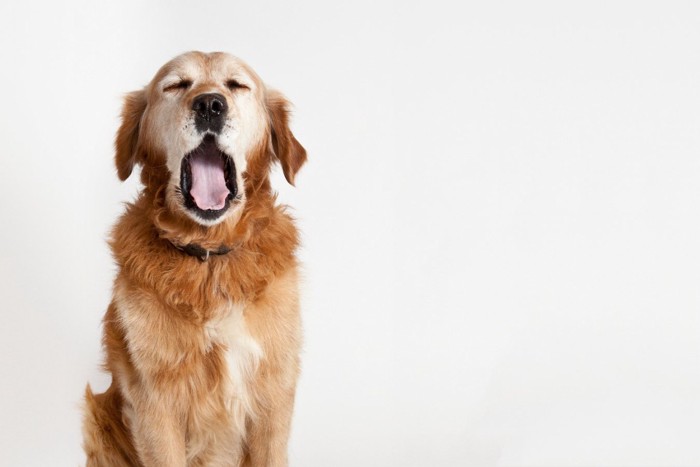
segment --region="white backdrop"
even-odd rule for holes
[[[114,267],[105,241],[112,222],[138,189],[135,179],[119,184],[112,163],[112,145],[122,93],[145,85],[161,64],[180,52],[193,49],[229,51],[247,60],[268,83],[284,91],[296,105],[293,129],[310,154],[293,190],[276,174],[282,200],[293,205],[303,231],[305,351],[290,451],[292,466],[447,466],[700,465],[700,8],[697,3],[594,2],[535,4],[351,1],[347,2],[70,2],[3,2],[0,8],[0,135],[0,466],[73,466],[81,464],[79,403],[86,381],[103,390],[109,381],[100,371],[100,319],[109,300]]]

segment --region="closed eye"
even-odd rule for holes
[[[249,89],[249,87],[245,85],[241,84],[241,83],[234,79],[230,79],[226,81],[226,85],[230,90],[241,89]]]
[[[170,92],[174,91],[187,89],[192,85],[192,81],[190,80],[185,79],[178,82],[176,82],[165,87],[163,89],[164,92]]]

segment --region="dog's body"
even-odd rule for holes
[[[144,90],[127,95],[116,143],[116,162],[120,179],[127,179],[135,163],[142,166],[143,191],[116,224],[111,244],[118,268],[113,297],[104,319],[105,368],[112,374],[112,384],[104,394],[94,395],[87,389],[84,428],[84,445],[90,466],[274,466],[287,464],[287,443],[298,374],[301,337],[297,289],[297,232],[289,215],[276,202],[268,180],[271,163],[279,161],[290,184],[307,156],[287,125],[287,103],[279,93],[269,90],[243,62],[225,54],[187,53],[166,64]]]

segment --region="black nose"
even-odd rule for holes
[[[192,106],[195,116],[195,124],[197,129],[201,132],[209,130],[219,133],[223,127],[228,108],[225,97],[217,93],[207,93],[195,97]]]

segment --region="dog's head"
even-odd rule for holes
[[[221,222],[242,209],[253,186],[266,179],[271,161],[278,160],[288,182],[293,184],[295,175],[306,160],[306,152],[291,133],[288,124],[288,102],[280,93],[268,89],[254,71],[238,58],[222,53],[189,52],[179,56],[164,65],[145,89],[127,94],[122,113],[122,124],[117,134],[115,160],[119,177],[124,180],[129,177],[135,164],[142,164],[142,180],[147,187],[158,190],[163,188],[168,208],[180,211],[200,225],[211,226]]]

